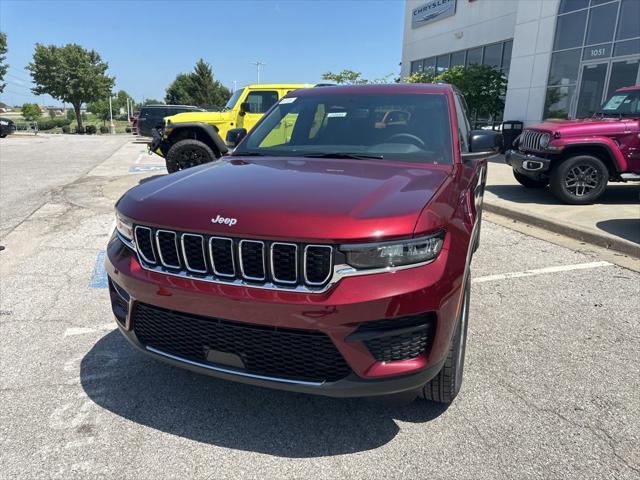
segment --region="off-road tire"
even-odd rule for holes
[[[568,204],[581,205],[590,204],[597,200],[605,191],[609,178],[609,173],[607,167],[599,158],[588,155],[580,155],[566,159],[551,172],[550,188],[555,197]]]
[[[468,327],[470,292],[470,280],[467,278],[466,284],[459,316],[448,354],[444,364],[438,374],[421,389],[420,395],[423,399],[439,403],[449,404],[454,400],[461,388],[465,354],[466,350],[466,342]]]
[[[166,156],[166,166],[169,173],[174,173],[174,172],[216,160],[216,158],[210,147],[201,141],[193,139],[184,139],[171,146]]]
[[[515,179],[523,186],[527,188],[544,188],[549,184],[549,180],[539,180],[533,179],[514,170],[513,169],[513,174]]]

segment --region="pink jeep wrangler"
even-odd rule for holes
[[[622,88],[616,91],[593,117],[580,120],[549,121],[529,127],[514,141],[514,150],[506,151],[505,162],[512,166],[515,179],[524,186],[530,188],[541,188],[549,185],[553,194],[562,201],[571,204],[587,204],[595,202],[604,192],[609,181],[621,182],[640,181],[640,86]]]

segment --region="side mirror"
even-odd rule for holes
[[[230,129],[227,133],[226,138],[226,142],[227,146],[234,148],[245,138],[247,134],[247,130],[243,128],[236,128],[234,129]]]
[[[249,102],[242,102],[240,105],[240,115],[243,115],[247,113],[251,113],[251,109],[250,104]]]
[[[463,160],[474,160],[488,157],[499,153],[502,146],[502,135],[498,132],[491,130],[474,130],[470,132],[469,139],[469,151],[462,154]]]

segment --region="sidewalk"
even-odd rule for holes
[[[640,183],[611,183],[597,204],[584,206],[566,205],[557,200],[548,189],[529,189],[522,186],[514,179],[511,169],[500,156],[489,163],[488,174],[484,200],[484,207],[487,211],[533,225],[592,244],[618,251],[625,254],[640,258]]]

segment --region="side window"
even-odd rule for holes
[[[245,102],[249,104],[250,109],[249,110],[250,113],[264,113],[275,104],[278,100],[278,95],[277,91],[254,91],[250,92],[246,98]]]
[[[454,100],[458,124],[458,130],[460,146],[462,152],[468,152],[469,148],[468,141],[469,143],[470,126],[465,106],[464,99],[459,96],[456,92],[454,95]]]

